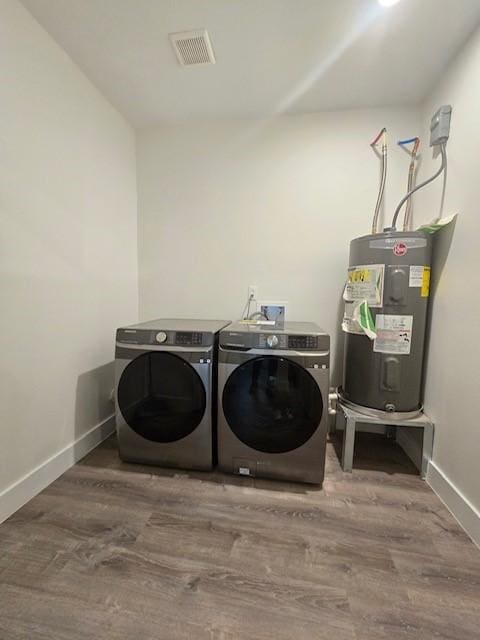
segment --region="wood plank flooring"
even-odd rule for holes
[[[181,472],[120,463],[112,437],[0,526],[0,640],[198,640],[478,640],[480,636],[480,553],[425,483],[421,481],[401,450],[395,444],[379,436],[358,433],[354,474],[343,474],[338,463],[338,439],[328,444],[327,474],[323,489],[222,475]]]

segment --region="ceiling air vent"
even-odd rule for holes
[[[190,31],[174,33],[169,35],[171,41],[178,59],[182,66],[186,66],[212,64],[216,62],[207,30],[203,29]]]

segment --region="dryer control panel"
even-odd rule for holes
[[[159,329],[155,330],[145,329],[125,328],[121,328],[117,330],[116,340],[123,345],[147,345],[193,347],[201,347],[214,345],[214,334],[206,332],[184,331],[175,331]]]
[[[203,334],[200,332],[194,332],[176,331],[175,334],[175,344],[184,346],[189,345],[202,346],[203,342]]]

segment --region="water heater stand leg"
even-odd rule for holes
[[[354,445],[355,441],[356,421],[354,418],[346,417],[343,436],[342,459],[342,469],[346,472],[352,472],[353,465]]]

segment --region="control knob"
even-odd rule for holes
[[[277,346],[279,342],[278,337],[275,335],[269,335],[266,340],[268,347],[273,348]]]
[[[156,334],[156,340],[158,343],[162,343],[166,342],[167,338],[167,334],[163,331],[161,331]]]

